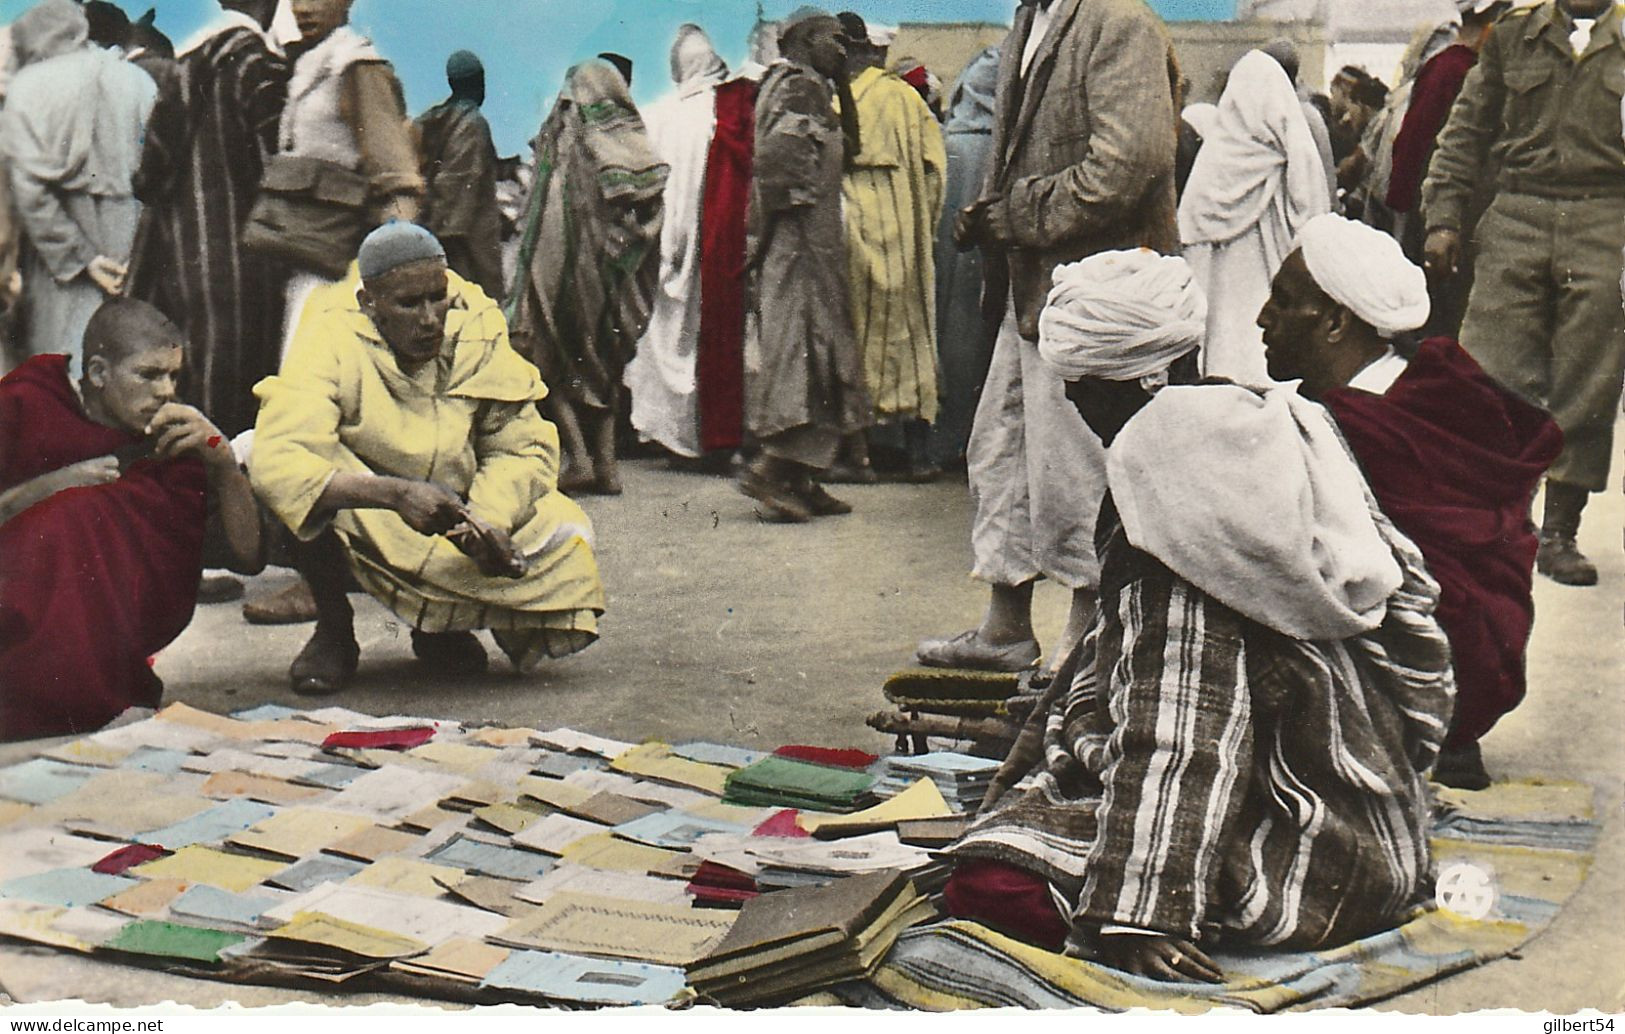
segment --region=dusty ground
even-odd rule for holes
[[[620,738],[705,739],[769,748],[792,741],[885,750],[890,740],[866,729],[863,718],[883,705],[879,689],[885,675],[908,662],[916,639],[973,625],[986,596],[967,576],[969,503],[963,483],[845,488],[858,513],[801,527],[762,524],[728,482],[641,462],[629,466],[624,498],[587,500],[611,597],[600,644],[531,681],[504,673],[460,681],[429,680],[416,673],[405,631],[370,600],[361,601],[362,675],[338,702],[365,711],[487,720],[546,728],[565,724]],[[1590,879],[1555,924],[1516,959],[1502,961],[1404,995],[1383,1007],[1444,1013],[1486,1008],[1625,1011],[1625,929],[1616,918],[1625,896],[1625,836],[1620,819],[1625,779],[1625,639],[1620,634],[1625,605],[1625,499],[1617,493],[1594,502],[1581,542],[1603,569],[1603,586],[1583,591],[1537,582],[1538,619],[1530,659],[1531,699],[1492,733],[1484,748],[1492,773],[1577,778],[1595,785],[1608,828]],[[269,702],[300,704],[286,687],[286,668],[309,628],[260,629],[244,625],[235,606],[209,607],[157,664],[171,699],[222,712]],[[7,947],[0,951],[2,983],[20,1001],[75,997],[126,1005],[176,1000],[205,1006],[234,1000],[255,1006],[314,997],[265,989],[235,988]],[[1065,593],[1044,585],[1038,594],[1040,636],[1048,648],[1064,620]],[[286,574],[258,578],[254,593],[285,584]]]

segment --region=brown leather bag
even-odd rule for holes
[[[259,193],[244,231],[243,246],[260,254],[277,259],[301,271],[317,273],[335,279],[344,278],[367,230],[369,181],[364,176],[339,164],[307,156],[279,155],[272,158],[264,172]]]

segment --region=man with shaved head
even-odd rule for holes
[[[163,689],[150,660],[188,626],[195,605],[211,510],[226,548],[209,562],[251,574],[263,566],[259,518],[251,487],[219,430],[198,411],[175,401],[185,337],[166,317],[144,302],[118,298],[104,303],[90,319],[84,338],[84,378],[70,381],[68,355],[36,355],[0,382],[0,735],[3,740],[88,732],[103,726],[131,706],[157,707]]]
[[[464,673],[484,670],[488,657],[473,631],[487,628],[518,669],[527,673],[595,642],[604,600],[593,550],[591,525],[578,506],[558,492],[559,433],[536,409],[547,392],[536,369],[511,348],[502,311],[482,290],[448,269],[443,246],[428,230],[397,221],[370,233],[346,279],[312,294],[279,374],[255,388],[261,404],[249,469],[257,492],[292,534],[295,564],[313,590],[317,629],[289,670],[293,691],[309,695],[338,692],[354,677],[360,657],[347,590],[352,578],[411,626],[414,654],[431,669]]]

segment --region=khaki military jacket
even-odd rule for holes
[[[1568,199],[1625,196],[1625,140],[1622,136],[1621,105],[1625,90],[1625,7],[1615,5],[1596,21],[1587,49],[1577,59],[1570,45],[1571,21],[1551,0],[1536,7],[1514,11],[1495,25],[1449,116],[1424,186],[1423,205],[1427,229],[1461,229],[1478,178],[1499,158],[1498,192]]]

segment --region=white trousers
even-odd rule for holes
[[[1100,443],[1065,394],[1065,381],[1041,360],[1036,344],[1020,337],[1013,302],[999,333],[975,418],[967,454],[970,487],[975,511],[972,534],[973,576],[994,585],[1017,586],[1044,576],[1072,590],[1096,587],[1100,573],[1092,539],[1105,488],[1105,455]]]

